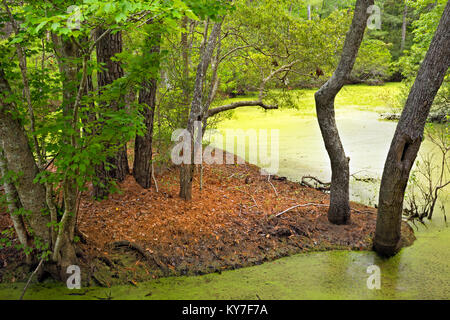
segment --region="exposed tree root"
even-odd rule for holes
[[[307,204],[303,204],[294,206],[283,211],[275,215],[275,217],[278,217],[294,209],[301,207],[315,206],[316,207],[329,207],[329,205],[324,204],[320,204],[308,203]]]
[[[322,182],[321,180],[316,177],[312,176],[303,176],[301,182],[302,185],[321,191],[330,191],[331,183],[331,182],[325,183],[327,182]],[[308,179],[311,180],[316,181],[316,183],[315,185],[307,181]]]
[[[156,265],[163,270],[167,270],[166,266],[160,262],[155,258],[148,252],[145,250],[139,245],[135,243],[128,241],[124,240],[122,241],[118,241],[114,242],[110,245],[113,249],[116,248],[127,248],[135,251],[142,255],[151,265],[152,263]]]
[[[96,258],[108,266],[108,267],[116,269],[114,268],[116,268],[114,264],[108,257],[104,256],[97,256]]]

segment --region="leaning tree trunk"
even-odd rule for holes
[[[374,245],[374,250],[381,255],[390,256],[395,255],[399,249],[398,245],[401,237],[401,224],[404,196],[411,169],[415,161],[422,142],[425,124],[435,97],[444,79],[450,64],[450,1],[446,6],[441,20],[409,95],[395,133],[386,161],[380,188],[378,213]]]
[[[28,138],[20,121],[14,114],[18,112],[13,104],[5,100],[13,95],[1,64],[0,67],[0,145],[3,149],[8,169],[18,175],[15,185],[20,202],[24,209],[30,214],[26,216],[26,221],[33,231],[33,236],[40,239],[43,244],[50,244],[51,240],[49,227],[47,225],[50,221],[48,215],[44,215],[47,210],[46,201],[46,192],[43,185],[34,182],[39,170],[36,164],[34,156],[28,143]]]
[[[182,163],[180,169],[180,197],[186,200],[192,200],[192,185],[194,173],[194,164],[195,124],[196,120],[202,122],[204,117],[202,105],[204,98],[203,86],[206,80],[207,72],[212,59],[215,48],[216,48],[217,40],[221,32],[222,22],[216,22],[213,27],[209,39],[205,38],[201,54],[200,61],[197,68],[196,78],[190,112],[187,125],[187,130],[191,136],[191,148],[190,163]]]
[[[118,32],[114,34],[110,32],[99,41],[97,45],[97,62],[100,64],[104,64],[105,70],[97,74],[98,86],[100,93],[104,86],[109,85],[118,79],[123,77],[124,73],[120,62],[113,59],[115,55],[122,52],[122,33]],[[116,180],[122,182],[129,173],[130,169],[129,169],[126,144],[112,157],[108,157],[106,162],[112,164],[112,168],[106,170],[105,165],[101,165],[96,168],[98,180],[102,183],[96,185],[94,189],[94,196],[97,198],[104,198],[109,194],[108,185],[110,180]],[[103,34],[105,30],[99,28],[97,35],[99,36]],[[118,104],[115,102],[111,104],[111,108],[119,108]]]
[[[10,214],[11,219],[20,244],[26,248],[30,246],[29,240],[31,240],[28,234],[22,215],[18,215],[18,210],[23,207],[20,202],[16,187],[12,182],[7,179],[8,168],[4,154],[0,144],[0,178],[4,178],[3,185],[5,194],[7,202],[8,210]],[[27,254],[27,263],[31,263],[31,256]]]
[[[318,120],[325,146],[331,161],[332,179],[330,198],[330,207],[328,213],[328,218],[331,223],[338,224],[347,224],[350,220],[349,191],[349,159],[346,155],[341,141],[336,123],[334,104],[336,96],[344,85],[353,68],[359,48],[361,44],[369,15],[367,14],[368,7],[374,3],[374,0],[358,0],[356,4],[354,15],[351,27],[346,37],[341,59],[337,68],[332,76],[315,94],[316,107]]]

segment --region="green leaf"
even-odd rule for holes
[[[38,33],[47,23],[49,21],[44,21],[42,22],[34,29],[34,33]]]
[[[54,22],[53,24],[52,22],[51,28],[50,26],[51,30],[56,31],[58,31],[56,30],[60,27],[60,23],[58,22]]]
[[[115,18],[115,21],[118,23],[122,21],[125,21],[127,19],[127,15],[124,13],[123,12],[119,13]]]
[[[63,29],[62,27],[59,31],[60,34],[68,35],[71,31],[69,28],[64,27]]]

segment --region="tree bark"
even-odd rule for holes
[[[330,158],[332,173],[332,179],[330,199],[330,207],[328,213],[328,218],[331,223],[336,224],[348,224],[350,220],[349,191],[349,159],[346,155],[341,141],[336,123],[335,116],[334,102],[336,96],[344,85],[346,80],[351,73],[362,41],[369,16],[367,12],[368,7],[374,3],[374,0],[358,0],[356,4],[352,24],[346,38],[340,62],[336,70],[332,76],[315,94],[316,108],[318,120],[325,146]]]
[[[135,140],[135,156],[133,168],[133,175],[135,178],[137,183],[146,189],[151,188],[152,162],[152,144],[153,138],[154,116],[156,100],[157,84],[157,79],[153,79],[143,84],[143,88],[139,91],[139,104],[146,104],[143,114],[146,127],[145,135],[143,137],[137,136]]]
[[[123,77],[124,73],[120,62],[112,59],[117,54],[122,52],[122,33],[118,32],[114,34],[110,32],[97,43],[97,62],[100,64],[104,64],[105,70],[97,73],[97,80],[100,93],[103,87],[109,85],[118,79]],[[115,180],[122,182],[129,173],[130,171],[128,163],[127,151],[126,144],[113,156],[107,158],[106,162],[112,164],[112,168],[106,170],[105,165],[101,165],[96,168],[98,178],[102,185],[99,184],[94,187],[94,196],[98,198],[105,198],[109,193],[108,185],[110,180]],[[106,31],[100,28],[97,32],[97,37],[99,37]],[[119,108],[118,103],[111,103],[111,108],[115,109]]]
[[[157,84],[157,79],[152,79],[145,82],[139,93],[139,104],[146,104],[143,114],[146,127],[146,131],[144,137],[137,136],[135,140],[135,156],[133,168],[133,175],[139,185],[146,189],[151,188],[152,164],[152,146],[153,138],[154,118],[156,102]]]
[[[401,224],[404,196],[411,169],[415,161],[422,142],[425,124],[435,97],[444,79],[450,64],[450,1],[445,8],[439,25],[410,92],[393,138],[385,165],[380,188],[378,213],[374,245],[374,250],[381,255],[388,256],[394,255],[398,252],[401,233]]]
[[[64,214],[60,222],[57,239],[53,251],[53,257],[54,262],[57,262],[57,271],[61,280],[66,280],[68,276],[66,272],[67,268],[71,265],[77,265],[77,260],[74,242],[74,233],[76,225],[77,215],[77,200],[78,190],[75,180],[71,179],[64,182],[64,188],[63,192],[64,200]]]
[[[29,214],[26,219],[33,232],[34,237],[38,237],[44,244],[50,244],[50,230],[47,224],[50,218],[44,214],[47,209],[45,201],[46,197],[46,192],[44,186],[38,183],[33,182],[39,172],[36,162],[28,142],[28,138],[21,123],[18,118],[14,113],[18,112],[13,104],[4,100],[13,95],[2,66],[0,64],[0,145],[3,149],[8,169],[18,174],[18,178],[15,184],[18,196],[23,207]]]
[[[135,155],[133,169],[133,175],[138,184],[147,189],[151,187],[152,172],[153,168],[152,164],[153,146],[154,117],[155,113],[157,89],[157,76],[159,72],[159,60],[161,37],[160,30],[155,30],[152,35],[152,36],[147,39],[146,44],[148,51],[145,58],[150,62],[154,62],[155,66],[153,74],[148,75],[148,78],[143,81],[142,86],[139,92],[139,103],[145,105],[143,112],[144,119],[146,127],[145,135],[143,137],[137,136],[135,140]]]
[[[25,248],[29,246],[29,236],[25,225],[23,220],[23,216],[17,215],[17,211],[22,208],[16,188],[12,182],[6,180],[6,177],[8,171],[8,167],[4,155],[3,150],[0,145],[0,179],[1,177],[5,178],[3,182],[4,189],[8,206],[8,210],[10,214],[11,220],[13,221],[14,229],[17,235],[19,241]],[[29,256],[27,255],[27,262],[31,262],[28,258]]]

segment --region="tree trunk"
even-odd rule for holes
[[[407,24],[407,18],[408,8],[407,3],[405,3],[403,15],[402,31],[401,46],[400,50],[402,53],[405,47],[406,40]]]
[[[8,171],[6,160],[4,156],[3,150],[0,145],[0,178],[5,178],[3,182],[4,189],[8,206],[8,210],[10,214],[11,220],[13,221],[14,229],[17,235],[19,241],[25,248],[29,246],[29,238],[27,230],[23,220],[23,216],[17,215],[17,211],[22,208],[16,188],[12,182],[5,179]],[[27,262],[30,263],[29,255],[27,255]]]
[[[222,22],[216,22],[213,27],[209,39],[204,38],[204,48],[201,53],[200,61],[197,68],[196,79],[188,122],[187,125],[187,130],[191,135],[191,159],[190,163],[181,165],[180,170],[180,197],[186,200],[192,200],[192,185],[194,173],[194,156],[195,122],[198,121],[202,122],[204,117],[206,116],[202,107],[202,103],[204,98],[203,86],[206,80],[207,72],[212,59],[215,48],[216,48],[217,40],[221,33]]]
[[[356,4],[354,15],[351,27],[347,34],[340,62],[336,70],[332,76],[315,94],[316,108],[318,120],[326,149],[330,158],[332,173],[332,180],[330,198],[330,207],[328,213],[328,218],[331,223],[338,224],[348,224],[350,220],[349,191],[349,159],[346,155],[341,141],[336,123],[335,116],[334,102],[336,96],[344,85],[347,78],[350,74],[354,65],[360,45],[362,41],[369,16],[367,12],[368,7],[375,2],[372,0],[358,0]]]
[[[95,121],[96,119],[96,115],[94,111],[93,113],[94,107],[95,102],[90,102],[89,104],[80,106],[81,113],[83,114],[82,120],[84,126],[88,126],[88,124]],[[91,72],[87,74],[86,83],[83,94],[83,96],[88,96],[92,97],[92,96],[94,89],[94,85],[92,77],[92,72]],[[92,134],[94,133],[89,133],[84,130],[83,129],[83,133],[86,135]],[[82,72],[79,67],[79,72]]]
[[[155,78],[143,84],[143,88],[139,91],[139,104],[146,104],[143,114],[145,119],[146,129],[145,135],[143,137],[137,136],[135,140],[135,156],[133,170],[133,174],[138,184],[147,189],[151,187],[152,164],[152,148],[155,106],[156,102],[157,82]]]
[[[446,6],[439,25],[408,97],[394,136],[386,161],[380,188],[378,213],[374,245],[374,250],[381,255],[388,256],[395,255],[399,250],[398,246],[401,235],[401,224],[404,196],[411,169],[416,158],[422,142],[424,129],[432,104],[450,65],[450,1]]]
[[[105,70],[97,74],[98,87],[100,92],[104,86],[109,85],[118,79],[123,77],[124,73],[120,61],[114,61],[113,59],[117,54],[122,52],[122,33],[118,32],[114,34],[110,32],[99,41],[97,45],[97,62],[104,65]],[[128,163],[126,144],[115,154],[117,155],[107,158],[106,162],[111,164],[113,167],[106,171],[105,165],[101,165],[96,168],[98,178],[102,185],[96,185],[94,188],[94,196],[98,198],[105,198],[109,193],[108,185],[110,180],[115,180],[122,182],[129,173],[130,171]],[[111,103],[110,107],[115,109],[119,108],[118,103]],[[106,31],[100,28],[97,32],[98,37]]]
[[[65,180],[63,193],[64,199],[64,213],[60,223],[57,240],[54,246],[53,255],[53,259],[57,264],[57,271],[60,279],[66,280],[68,276],[66,272],[67,268],[71,265],[77,265],[77,260],[74,242],[74,233],[76,225],[77,215],[77,199],[78,191],[75,179]]]
[[[7,165],[9,170],[19,174],[15,185],[20,202],[25,210],[29,212],[26,219],[33,232],[34,236],[39,238],[45,244],[50,244],[50,230],[47,225],[49,221],[49,217],[43,214],[47,211],[46,201],[46,192],[44,186],[38,183],[33,183],[39,171],[30,147],[23,127],[19,120],[14,114],[18,112],[13,104],[5,101],[4,99],[13,95],[3,69],[0,64],[0,145],[3,149]]]
[[[73,241],[73,230],[75,229],[76,215],[76,201],[78,193],[78,189],[74,177],[69,176],[63,182],[64,215],[61,219],[55,243],[53,245],[53,252],[52,259],[56,266],[56,271],[50,265],[46,267],[56,276],[63,280],[67,278],[66,270],[69,265],[77,264],[77,258],[75,252],[75,245]],[[58,55],[58,60],[60,71],[64,78],[63,87],[63,111],[64,115],[72,118],[74,113],[75,104],[77,103],[77,99],[80,82],[78,78],[80,67],[78,62],[81,55],[80,50],[75,43],[69,39],[65,39],[52,34],[55,50]],[[80,132],[76,130],[70,137],[67,137],[65,142],[70,143],[73,148],[77,148],[77,142]],[[77,118],[67,122],[67,126],[74,132],[74,123],[80,120]],[[86,94],[87,81],[82,89]]]
[[[159,60],[161,37],[160,30],[155,30],[152,34],[152,36],[147,39],[146,44],[148,51],[144,53],[144,56],[147,61],[154,63],[155,66],[153,74],[149,74],[142,84],[142,87],[139,93],[139,103],[145,105],[143,112],[144,119],[146,127],[145,135],[143,137],[137,136],[135,140],[135,155],[133,169],[133,175],[138,184],[147,189],[151,187],[152,170],[153,140],[154,119],[156,103],[157,85],[157,76],[159,72]],[[158,28],[157,25],[148,26]]]
[[[190,96],[189,83],[189,47],[188,38],[189,34],[187,30],[188,26],[189,18],[185,15],[182,20],[182,28],[187,31],[181,34],[181,46],[183,65],[183,82],[182,86],[184,101],[183,100],[184,105],[181,116],[181,123],[185,124],[188,120],[189,114],[189,100]]]

